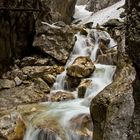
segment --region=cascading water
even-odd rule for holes
[[[65,85],[66,70],[68,66],[70,66],[78,56],[88,56],[95,64],[96,69],[92,75],[88,78],[85,78],[91,80],[92,82],[91,86],[86,90],[85,96],[83,99],[79,98],[74,99],[74,100],[62,102],[48,102],[39,104],[39,108],[37,113],[33,115],[34,116],[28,120],[30,120],[30,124],[28,128],[24,137],[24,140],[92,140],[92,127],[90,119],[90,115],[89,106],[91,99],[95,96],[101,91],[108,85],[112,82],[113,76],[115,72],[117,66],[109,65],[96,64],[96,59],[98,56],[98,52],[101,51],[99,45],[100,40],[103,39],[108,40],[108,44],[107,47],[110,48],[116,46],[117,46],[116,42],[112,39],[108,33],[104,31],[92,29],[85,29],[87,33],[87,35],[83,35],[79,33],[79,32],[75,35],[77,39],[75,43],[75,45],[68,61],[65,67],[65,71],[58,75],[56,81],[53,86],[52,88],[52,92],[68,90]],[[76,89],[72,92],[77,93],[77,89]],[[41,123],[43,127],[39,127],[40,125]],[[77,121],[78,119],[78,123],[77,125]]]
[[[92,140],[92,135],[90,131],[90,134],[88,129],[85,129],[83,133],[84,133],[88,136],[83,136],[82,138],[80,134],[75,133],[76,129],[78,129],[75,125],[75,128],[71,127],[71,123],[70,123],[72,119],[81,114],[86,114],[86,115],[90,114],[89,110],[89,106],[91,99],[107,86],[109,84],[112,82],[112,78],[116,68],[115,66],[107,65],[95,64],[96,69],[92,75],[88,79],[92,80],[93,84],[94,85],[87,89],[84,99],[75,99],[71,101],[64,102],[58,103],[49,103],[43,104],[43,108],[44,110],[44,105],[46,105],[46,111],[42,111],[33,118],[30,120],[32,125],[26,133],[24,140],[55,140],[59,139],[64,140],[64,139],[69,140]],[[66,68],[73,63],[73,62],[77,57],[82,56],[89,56],[94,62],[96,59],[97,52],[99,48],[99,41],[101,37],[102,37],[104,33],[106,35],[107,33],[99,31],[93,30],[87,30],[88,34],[87,36],[83,35],[79,33],[76,35],[77,39],[72,53],[65,67]],[[50,119],[57,120],[57,123],[61,126],[58,126],[62,129],[63,127],[64,134],[63,139],[47,132],[46,136],[41,130],[33,128],[38,125],[41,121],[47,120],[49,121]],[[64,84],[64,80],[66,76],[66,69],[64,72],[59,75],[58,76],[54,85],[52,89],[53,90],[65,90]],[[112,40],[112,46],[116,43],[110,38],[108,39]],[[111,44],[109,44],[108,47],[111,47]],[[81,118],[81,122],[82,124],[82,120]]]

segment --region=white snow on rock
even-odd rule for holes
[[[80,25],[85,24],[89,22],[93,22],[93,26],[94,28],[97,24],[101,25],[107,22],[108,20],[113,19],[119,19],[121,21],[123,20],[120,18],[120,14],[125,10],[123,8],[119,8],[125,4],[125,0],[120,0],[122,1],[118,2],[115,4],[111,6],[97,12],[96,13],[90,12],[85,9],[86,7],[86,5],[84,5],[76,6],[74,17],[75,21],[73,22],[81,21],[77,24]]]

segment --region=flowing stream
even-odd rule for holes
[[[100,50],[99,43],[101,39],[109,40],[108,48],[111,48],[117,45],[116,43],[110,36],[107,32],[99,30],[91,29],[85,29],[88,35],[83,35],[78,32],[75,36],[77,39],[75,45],[68,61],[65,67],[65,71],[58,75],[55,83],[52,88],[52,92],[59,91],[65,91],[70,89],[65,84],[66,71],[67,67],[71,65],[77,57],[82,56],[89,56],[90,58],[95,64],[96,69],[90,77],[86,78],[92,81],[92,85],[86,91],[84,98],[77,98],[77,89],[72,91],[76,98],[70,101],[58,102],[48,102],[39,104],[40,107],[38,113],[34,114],[30,119],[30,123],[23,140],[92,140],[92,128],[93,130],[92,122],[90,118],[90,114],[89,107],[91,100],[101,91],[108,85],[112,82],[113,78],[116,68],[116,66],[112,65],[104,65],[96,63],[97,55]]]

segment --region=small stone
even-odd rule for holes
[[[15,79],[14,80],[17,86],[21,85],[22,81],[19,77],[15,77]]]
[[[34,106],[31,110],[31,112],[35,112],[37,110]]]

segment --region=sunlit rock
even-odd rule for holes
[[[67,68],[67,75],[72,76],[70,77],[84,78],[89,76],[94,72],[95,68],[94,64],[90,58],[88,57],[81,57],[83,56],[76,58],[72,65]]]
[[[64,67],[60,66],[27,66],[23,68],[22,69],[23,73],[29,77],[30,78],[38,77],[43,75],[45,73],[52,74],[56,73],[54,74],[58,74],[62,72],[63,70],[64,72]]]
[[[4,139],[5,140],[22,140],[25,132],[26,128],[25,124],[22,118],[21,117],[20,115],[19,117],[19,113],[18,113],[13,109],[14,110],[10,110],[13,112],[9,112],[5,115],[1,117],[0,118],[0,133]]]
[[[21,117],[17,117],[16,123],[13,133],[12,132],[9,136],[8,134],[8,140],[23,140],[24,135],[26,130],[26,126],[25,123]]]

